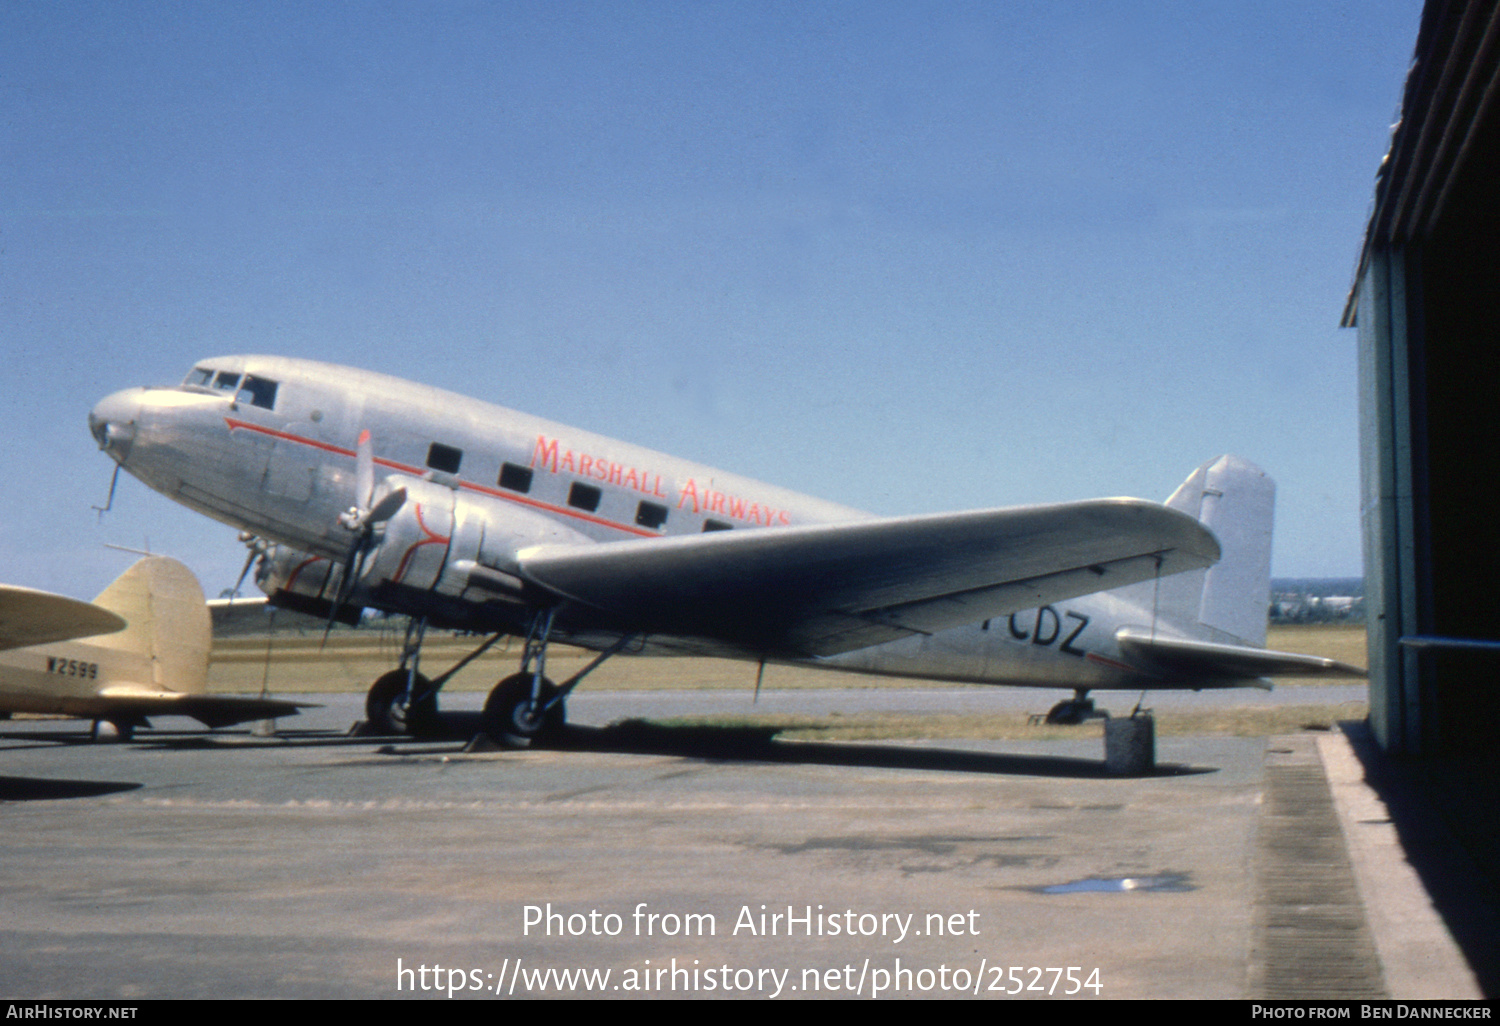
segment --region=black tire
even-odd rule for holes
[[[558,702],[539,720],[532,717],[530,707],[533,677],[528,673],[518,673],[501,680],[486,699],[482,721],[486,733],[499,744],[513,748],[527,748],[535,741],[551,741],[559,737],[565,728],[566,718],[564,703]],[[543,678],[539,698],[544,705],[557,695],[558,689],[551,681]]]
[[[407,671],[398,669],[388,672],[376,680],[366,697],[366,718],[370,729],[379,734],[393,734],[419,737],[434,734],[437,723],[437,699],[435,694],[430,692],[428,679],[419,674],[413,682],[416,690],[426,696],[410,706],[403,701],[407,686]]]

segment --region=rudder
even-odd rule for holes
[[[208,664],[212,641],[211,619],[199,581],[185,565],[167,557],[151,556],[136,562],[94,599],[95,604],[116,613],[127,621],[127,627],[115,634],[98,638],[93,644],[129,652],[150,661],[152,685],[184,693],[203,693],[206,689]]]
[[[1157,603],[1161,615],[1175,626],[1205,640],[1264,647],[1266,641],[1275,496],[1275,483],[1263,470],[1248,461],[1228,454],[1199,466],[1165,503],[1196,518],[1219,538],[1223,555],[1219,562],[1209,568],[1161,579]]]

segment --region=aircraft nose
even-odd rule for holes
[[[129,389],[111,394],[96,404],[89,416],[89,427],[100,448],[122,464],[127,457],[136,433],[136,427],[141,405],[140,398],[141,389]]]

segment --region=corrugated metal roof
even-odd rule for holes
[[[1390,149],[1377,174],[1374,204],[1354,281],[1343,315],[1344,326],[1355,325],[1359,288],[1373,248],[1426,239],[1443,215],[1455,181],[1463,171],[1477,134],[1500,98],[1500,0],[1430,0],[1425,7],[1413,61],[1404,90],[1401,118],[1393,130]]]

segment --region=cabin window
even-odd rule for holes
[[[462,450],[440,443],[434,442],[430,446],[426,464],[431,469],[450,474],[458,474],[463,456]]]
[[[650,529],[661,529],[667,520],[668,514],[667,508],[659,504],[646,501],[641,501],[638,506],[636,518],[636,524]]]
[[[705,532],[714,531],[724,531],[732,529],[732,525],[724,522],[712,519],[706,519],[701,530]]]
[[[240,372],[218,371],[212,382],[211,387],[217,390],[234,392],[237,388],[241,377]]]
[[[533,469],[506,462],[502,466],[498,481],[499,486],[506,489],[522,493],[529,492],[533,478]]]
[[[602,489],[589,485],[575,482],[570,489],[568,499],[568,505],[590,512],[597,510],[602,496]]]
[[[267,409],[274,409],[278,386],[277,382],[252,375],[246,375],[236,395],[236,401]]]

